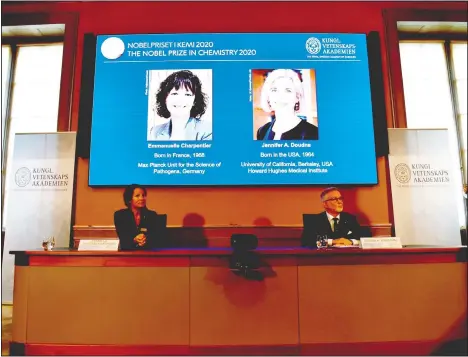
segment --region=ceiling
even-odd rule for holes
[[[2,26],[2,38],[17,37],[41,37],[48,36],[46,37],[55,36],[64,36],[65,24],[44,24],[42,25],[33,25],[11,26]]]
[[[426,22],[416,21],[418,22],[410,21],[398,21],[397,24],[398,32],[409,33],[427,34],[434,33],[448,33],[467,34],[467,22]]]
[[[417,33],[421,34],[436,33],[450,33],[467,34],[467,22],[430,22],[398,21],[397,26],[399,32],[408,33]],[[2,37],[33,37],[56,36],[63,36],[65,27],[63,24],[43,24],[41,25],[4,26],[2,26]]]

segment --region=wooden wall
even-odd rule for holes
[[[80,92],[83,37],[85,33],[104,34],[135,33],[270,32],[322,32],[365,33],[378,30],[381,40],[388,127],[392,126],[387,56],[385,45],[385,28],[383,13],[384,9],[409,8],[451,10],[461,10],[466,8],[465,3],[432,2],[269,2],[144,2],[19,2],[2,4],[2,20],[19,13],[28,16],[39,13],[49,14],[74,13],[78,19],[74,60],[74,80],[66,81],[72,96],[68,130],[77,131]],[[203,227],[207,228],[232,227],[302,227],[302,213],[312,213],[321,210],[319,194],[323,187],[312,187],[164,188],[153,188],[149,190],[148,206],[156,211],[168,214],[168,226],[173,227]],[[88,159],[79,159],[77,163],[77,175],[75,193],[74,224],[77,231],[99,232],[113,228],[113,211],[123,207],[122,188],[88,188]],[[375,186],[342,187],[346,210],[355,213],[362,224],[377,227],[387,227],[387,234],[392,223],[391,194],[388,173],[387,158],[377,158],[379,184]],[[112,155],[111,147],[108,155]]]

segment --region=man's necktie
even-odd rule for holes
[[[332,219],[334,223],[333,226],[333,231],[336,232],[338,231],[338,217],[337,219],[336,217]]]

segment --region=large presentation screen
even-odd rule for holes
[[[118,186],[136,183],[150,186],[253,185],[376,184],[377,178],[371,96],[366,39],[366,34],[263,33],[241,34],[157,34],[97,36],[89,175],[89,186]]]

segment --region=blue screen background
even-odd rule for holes
[[[188,185],[278,185],[331,184],[377,184],[377,178],[373,123],[366,40],[365,34],[206,34],[116,35],[97,36],[97,43],[89,176],[89,186],[119,186],[134,183],[151,186]],[[309,143],[311,147],[263,148],[262,144],[279,142],[253,140],[253,106],[251,98],[252,84],[249,79],[253,69],[274,69],[278,68],[315,69],[319,139],[303,141],[278,141],[282,143]],[[147,141],[148,111],[147,71],[165,69],[212,69],[212,123],[213,137],[211,141]],[[213,43],[213,48],[190,48],[196,52],[200,50],[238,49],[237,55],[201,55],[170,56],[167,49],[153,49],[165,51],[166,57],[131,56],[129,51],[143,51],[148,49],[130,49],[130,44],[164,43],[175,45],[182,42]],[[355,54],[349,58],[323,54],[324,48],[314,55],[307,51],[306,44],[311,37],[323,41],[332,38],[344,44],[354,44]],[[300,173],[251,173],[242,163],[263,163],[271,169],[288,169],[277,164],[299,162],[314,162],[327,171]],[[123,40],[125,52],[118,59],[108,59],[102,54],[101,47],[104,41],[112,36]],[[209,148],[153,148],[148,144],[169,145],[174,143],[209,144]],[[204,173],[183,173],[182,169],[201,169],[187,164],[214,163],[215,168],[204,168]],[[179,173],[158,172],[151,164],[174,164]],[[190,154],[190,159],[170,158],[154,158],[156,154]],[[283,153],[286,157],[261,157],[261,153],[274,154]],[[239,55],[243,49],[251,55]],[[166,172],[173,169],[165,167]]]

